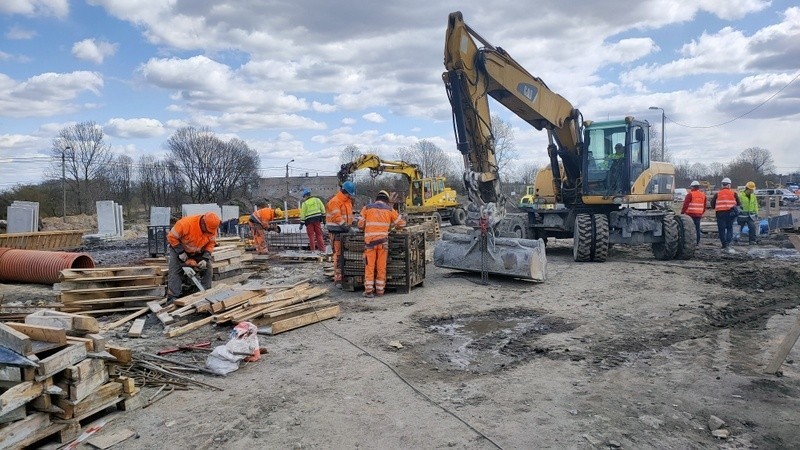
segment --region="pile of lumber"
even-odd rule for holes
[[[255,282],[237,286],[223,285],[176,300],[174,304],[175,309],[168,312],[161,311],[159,318],[163,322],[186,318],[196,313],[208,314],[205,318],[180,326],[172,326],[165,330],[167,337],[175,337],[209,324],[238,323],[244,321],[249,321],[262,328],[265,333],[273,335],[338,316],[340,311],[339,305],[322,298],[329,291],[325,288],[315,287],[306,280],[292,285],[271,286]]]
[[[121,267],[86,269],[66,269],[61,271],[60,282],[54,286],[61,304],[59,310],[66,312],[78,312],[91,315],[100,315],[137,310],[153,300],[162,300],[165,296],[164,276],[160,267],[141,266],[139,267]]]
[[[215,248],[212,254],[213,281],[216,281],[232,277],[241,275],[245,268],[244,263],[252,259],[254,255],[246,253],[244,247],[239,246],[235,243],[220,245]]]
[[[131,360],[131,349],[109,345],[98,333],[100,327],[93,317],[50,311],[41,311],[25,317],[25,323],[0,323],[0,428],[0,448],[18,448],[32,445],[47,439],[63,443],[75,439],[81,432],[81,428],[112,406],[126,411],[142,406],[142,397],[132,378],[117,375],[117,364],[128,364]]]

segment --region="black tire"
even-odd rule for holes
[[[575,219],[574,230],[573,255],[575,262],[586,262],[591,261],[593,234],[592,216],[588,214],[577,214]]]
[[[673,259],[676,255],[679,243],[678,233],[679,235],[678,225],[673,215],[666,215],[662,221],[663,235],[664,241],[659,243],[652,244],[652,250],[656,259],[664,261]]]
[[[592,260],[596,262],[605,262],[607,258],[609,246],[609,230],[608,217],[603,214],[594,214],[593,216],[594,224],[594,251]]]
[[[696,250],[697,243],[696,230],[694,222],[691,217],[684,215],[674,217],[678,226],[678,234],[679,242],[675,257],[676,259],[689,260],[693,258]]]
[[[450,223],[455,226],[464,225],[466,218],[466,211],[462,208],[455,208],[452,212],[450,219]]]
[[[436,212],[433,212],[431,216],[432,216],[434,221],[441,225],[442,221],[442,219],[440,213]]]

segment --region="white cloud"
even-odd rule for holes
[[[315,101],[313,101],[311,106],[314,111],[322,113],[328,113],[335,112],[338,108],[334,105],[329,104],[325,104]]]
[[[37,32],[35,30],[23,28],[17,25],[13,26],[5,33],[5,37],[10,40],[27,40],[31,39],[36,36],[37,36]]]
[[[74,103],[78,96],[87,91],[99,95],[103,85],[103,80],[99,73],[83,71],[78,71],[64,74],[54,73],[44,73],[19,82],[0,72],[0,117],[18,117],[49,116],[77,111],[87,105],[78,105]]]
[[[346,117],[341,120],[342,125],[349,126],[354,124],[357,123],[357,120],[353,118],[347,117]]]
[[[0,3],[0,13],[15,14],[30,16],[54,16],[58,18],[64,18],[68,15],[69,9],[68,0],[2,0]]]
[[[363,115],[362,116],[363,119],[369,122],[378,123],[384,123],[385,119],[378,113],[374,112],[371,112]]]
[[[97,41],[93,39],[85,39],[75,43],[72,48],[72,55],[80,59],[92,62],[96,64],[102,64],[104,59],[115,54],[119,44],[102,41]]]
[[[103,128],[105,132],[110,135],[125,138],[148,138],[160,136],[165,133],[165,129],[162,123],[158,120],[145,118],[129,119],[114,118],[109,120]]]

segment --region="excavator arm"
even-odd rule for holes
[[[493,46],[465,23],[460,11],[449,14],[445,43],[444,63],[447,70],[443,76],[452,109],[457,146],[464,158],[465,172],[464,179],[471,203],[477,207],[472,210],[489,217],[490,224],[494,225],[501,220],[505,212],[505,197],[501,193],[488,98],[490,96],[538,130],[545,129],[548,133],[549,143],[548,150],[553,170],[554,189],[560,201],[563,195],[577,195],[581,169],[581,114],[566,99],[550,90],[542,80],[530,74],[506,52],[501,48]],[[565,173],[563,177],[560,171],[562,166]]]
[[[372,177],[377,176],[385,172],[404,175],[409,181],[418,180],[423,178],[423,174],[417,165],[400,161],[394,161],[382,160],[379,156],[372,154],[367,154],[359,157],[353,161],[342,165],[340,170],[337,175],[340,183],[347,181],[351,174],[359,170],[365,169],[369,169]]]

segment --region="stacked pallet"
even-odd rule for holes
[[[425,233],[425,239],[430,242],[435,242],[441,239],[441,228],[439,216],[427,215],[414,215],[408,217],[408,225],[405,230],[414,232],[421,231]]]
[[[76,438],[85,424],[107,409],[115,406],[124,410],[136,409],[142,405],[142,399],[131,378],[117,376],[116,363],[128,364],[131,357],[130,349],[108,345],[102,336],[96,334],[100,327],[92,317],[49,311],[43,311],[25,318],[25,323],[0,323],[0,386],[5,390],[0,396],[0,448],[20,448],[47,440],[54,440],[63,443]]]
[[[141,308],[151,301],[163,299],[165,295],[164,276],[161,268],[153,266],[142,266],[138,267],[123,267],[84,269],[63,269],[60,277],[62,281],[53,288],[59,291],[58,298],[62,305],[59,309],[65,312],[79,312],[92,315],[99,314],[108,314],[136,310]]]
[[[340,309],[339,305],[319,298],[328,293],[327,289],[312,286],[307,280],[292,285],[270,286],[254,282],[239,286],[219,285],[211,289],[182,298],[175,301],[176,309],[168,313],[173,320],[187,317],[197,313],[210,314],[206,317],[179,327],[171,327],[165,330],[167,337],[175,337],[209,324],[237,323],[247,321],[261,327],[266,327],[265,332],[272,335],[338,316]]]
[[[387,263],[387,276],[386,285],[387,289],[396,289],[400,292],[409,293],[414,286],[420,285],[425,281],[426,247],[425,233],[421,232],[402,230],[404,231],[389,234],[389,253]],[[350,233],[340,235],[342,239],[342,272],[343,276],[342,289],[352,291],[363,288],[365,267],[363,256],[364,246],[363,233]]]
[[[56,231],[4,234],[0,234],[0,247],[7,248],[35,250],[73,250],[79,247],[82,243],[83,230],[67,230],[65,231]]]
[[[252,260],[254,255],[246,253],[244,248],[239,246],[235,243],[215,247],[212,256],[213,281],[220,280],[240,275],[242,274],[245,268],[245,262]]]

